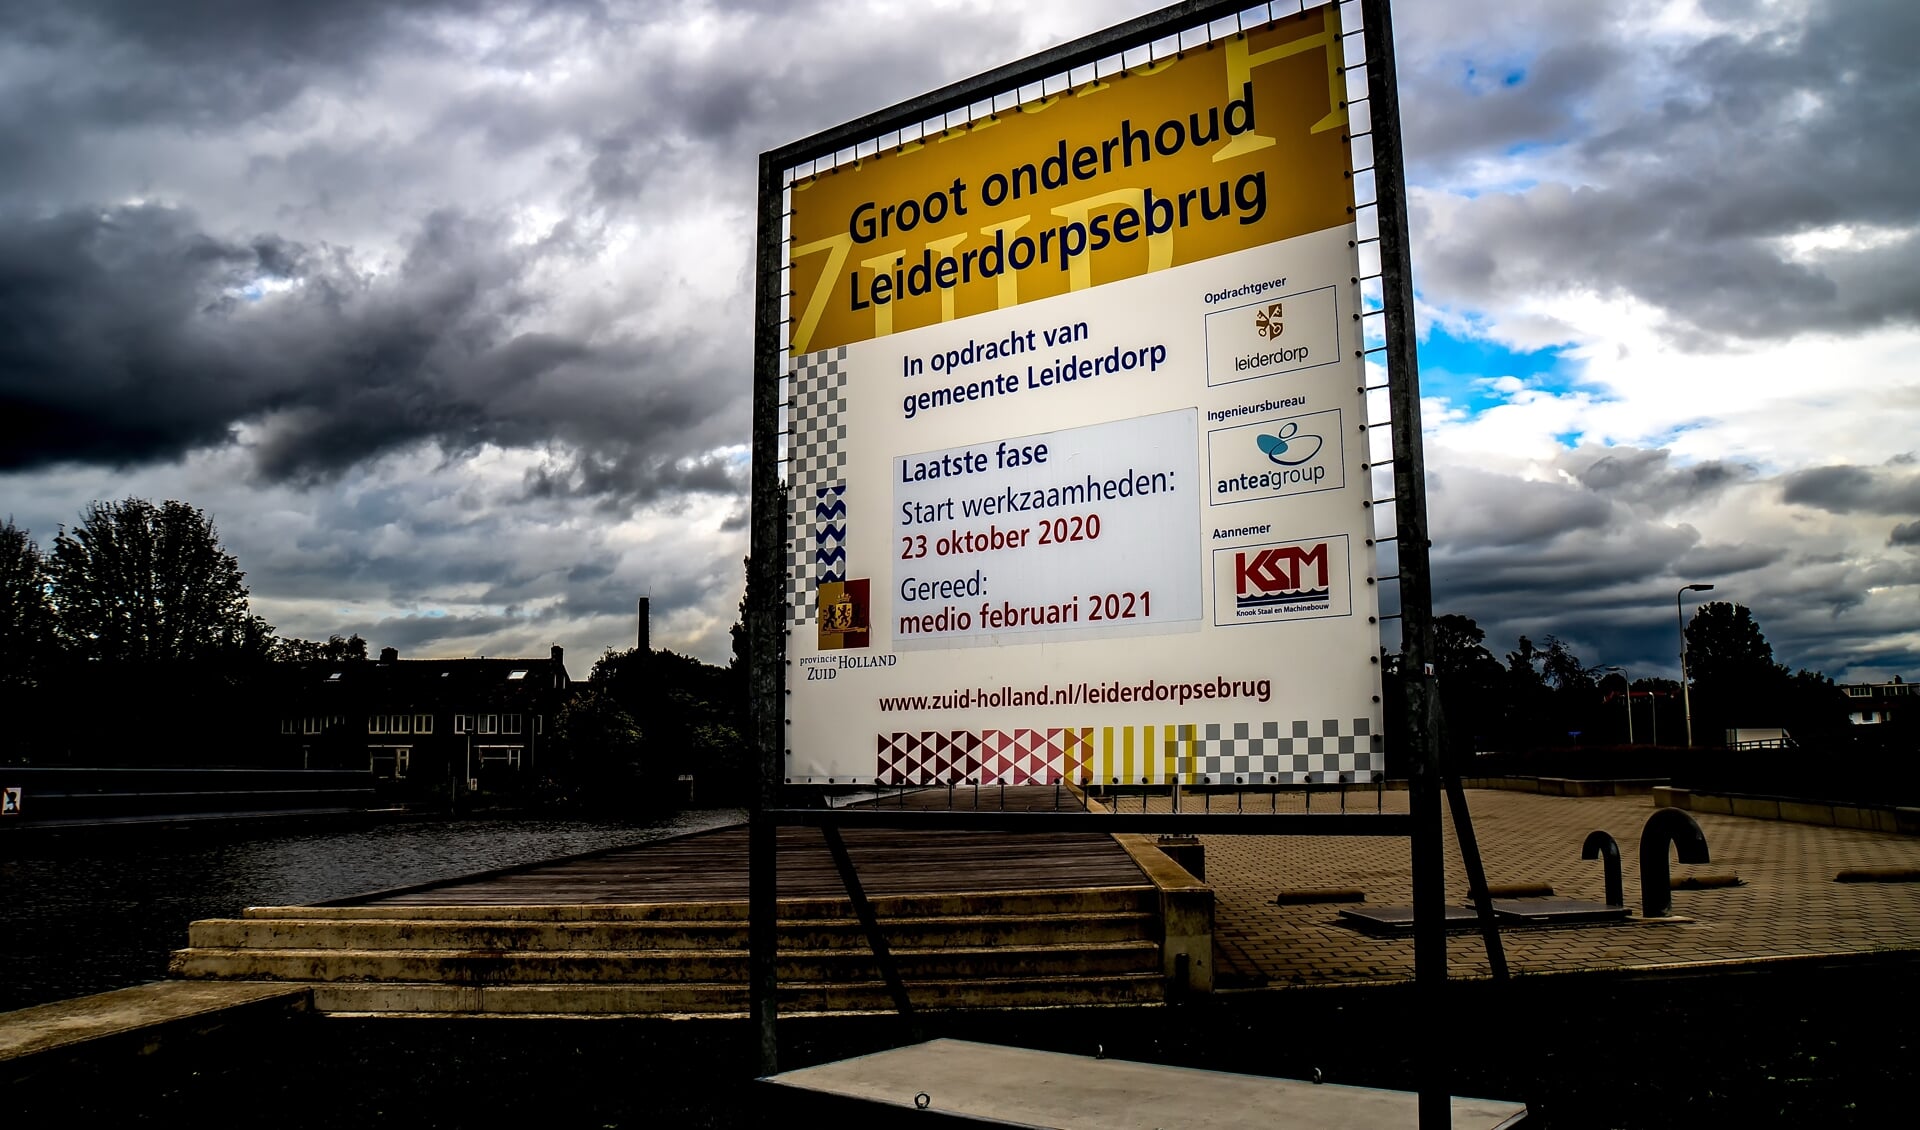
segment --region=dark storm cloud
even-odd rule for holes
[[[1745,544],[1725,545],[1703,545],[1690,546],[1673,564],[1675,576],[1704,576],[1725,577],[1760,569],[1784,560],[1788,555],[1787,549],[1779,546],[1765,546]]]
[[[1452,221],[1422,248],[1423,286],[1453,302],[1492,303],[1524,295],[1586,290],[1635,297],[1669,313],[1681,342],[1702,346],[1732,337],[1767,340],[1809,330],[1847,331],[1920,320],[1920,259],[1908,230],[1920,222],[1920,183],[1913,175],[1913,154],[1920,149],[1920,74],[1911,66],[1910,45],[1920,41],[1920,5],[1899,0],[1817,6],[1803,26],[1782,35],[1719,36],[1667,60],[1652,43],[1635,50],[1634,66],[1667,63],[1677,85],[1658,104],[1568,145],[1561,156],[1578,188],[1549,184],[1461,201]],[[1632,89],[1608,91],[1619,74],[1597,66],[1542,95],[1569,114],[1594,101],[1631,105]],[[1879,239],[1795,259],[1782,244],[1790,237],[1845,225],[1891,233]],[[1473,117],[1481,104],[1504,96],[1455,96],[1430,107],[1437,118]],[[1488,147],[1561,143],[1549,128],[1539,135],[1494,132],[1480,143]],[[1459,142],[1438,135],[1439,157]],[[1415,152],[1425,143],[1409,128]]]
[[[444,211],[427,217],[391,277],[365,278],[335,254],[267,238],[241,244],[210,237],[186,212],[143,205],[0,225],[0,469],[23,470],[69,460],[125,464],[169,458],[228,440],[237,424],[257,424],[256,467],[268,480],[324,479],[362,461],[430,440],[455,453],[483,445],[570,444],[587,489],[644,500],[670,488],[732,489],[725,475],[690,460],[724,428],[703,426],[736,397],[724,383],[705,379],[699,354],[668,341],[592,343],[513,329],[538,300],[527,278],[549,248],[508,246],[498,225]]]
[[[1461,159],[1503,152],[1518,144],[1543,144],[1565,139],[1582,125],[1581,103],[1615,77],[1635,57],[1629,50],[1590,38],[1582,43],[1552,47],[1531,58],[1478,63],[1444,58],[1401,73],[1403,126],[1416,176],[1423,179],[1454,167]]]
[[[92,38],[123,44],[157,61],[176,65],[207,62],[229,69],[282,69],[297,63],[343,65],[362,60],[377,50],[414,37],[421,17],[488,13],[507,23],[541,8],[574,8],[598,12],[602,6],[597,0],[541,0],[540,5],[503,3],[498,0],[302,0],[278,3],[243,0],[65,0],[55,5],[31,0],[0,0],[0,24],[15,29],[16,37],[45,46],[61,46]]]
[[[1575,468],[1588,459],[1583,469],[1572,471],[1585,488],[1611,498],[1666,508],[1700,501],[1733,484],[1753,476],[1752,468],[1712,460],[1681,466],[1672,466],[1669,450],[1584,446],[1568,458]]]
[[[1920,546],[1920,521],[1916,521],[1896,525],[1890,535],[1888,543],[1891,546]]]
[[[607,270],[604,224],[617,208],[643,225],[641,256],[654,235],[751,205],[753,153],[887,98],[908,96],[943,78],[881,37],[858,43],[833,67],[816,66],[803,44],[863,18],[838,7],[722,4],[708,14],[790,45],[777,54],[657,34],[676,13],[625,4],[611,23],[598,3],[549,19],[553,5],[345,2],[302,5],[88,3],[48,6],[0,3],[0,19],[44,74],[1,83],[0,137],[12,172],[0,189],[0,471],[78,462],[129,467],[246,439],[258,474],[270,481],[312,482],[427,442],[455,455],[489,444],[547,450],[547,465],[527,477],[532,497],[595,497],[614,507],[682,491],[738,493],[742,468],[703,453],[744,440],[746,416],[744,341],[703,324],[608,333],[609,312],[573,318],[556,280]],[[375,64],[459,59],[536,75],[559,62],[588,77],[575,82],[481,82],[469,91],[432,87],[423,121],[396,131],[379,123]],[[450,168],[539,162],[535,203],[559,204],[569,219],[539,246],[514,243],[503,220],[531,201],[508,195],[467,200]],[[949,66],[1007,48],[967,13],[923,13],[914,26],[944,43]],[[162,164],[168,138],[219,137],[247,182],[216,174],[204,183]],[[311,105],[290,132],[265,119],[311,86],[324,106],[358,84],[345,104],[376,113],[371,129],[320,128]],[[180,205],[72,203],[150,195],[138,187],[155,172]],[[616,301],[641,309],[685,267],[667,268]],[[237,201],[259,238],[237,230],[219,196]],[[626,43],[632,64],[607,69],[599,56]],[[301,236],[320,225],[366,246]],[[457,17],[482,17],[488,34],[462,33]],[[394,269],[383,232],[405,238]]]
[[[1848,465],[1836,465],[1793,472],[1783,479],[1782,494],[1784,501],[1842,514],[1859,512],[1896,516],[1920,515],[1920,474]]]
[[[120,136],[140,126],[171,125],[198,131],[236,127],[285,109],[317,85],[359,75],[370,63],[403,51],[419,59],[442,53],[432,20],[491,12],[507,22],[541,8],[576,7],[561,0],[519,6],[482,0],[304,0],[294,3],[235,0],[62,0],[0,0],[0,27],[12,42],[31,51],[0,74],[0,150],[7,154],[11,196],[65,203],[69,175],[86,175],[85,143],[97,135]]]
[[[526,620],[514,611],[498,614],[445,615],[413,615],[386,617],[352,624],[349,629],[365,637],[375,647],[391,646],[399,649],[404,657],[410,649],[445,640],[485,636],[526,626]]]
[[[596,498],[605,509],[621,509],[626,500],[655,498],[664,495],[696,493],[717,494],[745,494],[747,466],[725,456],[677,457],[671,453],[640,450],[628,445],[620,445],[605,453],[581,452],[557,459],[526,474],[526,494],[529,499]]]
[[[1627,663],[1643,674],[1671,670],[1675,651],[1674,591],[1684,584],[1703,581],[1765,613],[1770,634],[1785,661],[1844,668],[1861,640],[1875,636],[1877,622],[1853,623],[1874,590],[1913,584],[1920,575],[1920,561],[1908,568],[1839,551],[1821,559],[1757,532],[1750,542],[1710,542],[1679,516],[1733,489],[1787,492],[1750,467],[1713,462],[1676,466],[1665,449],[1584,447],[1560,453],[1537,479],[1525,479],[1458,464],[1457,454],[1443,451],[1430,465],[1433,584],[1436,610],[1470,615],[1487,631],[1496,653],[1525,633],[1537,641],[1548,632],[1572,643],[1587,662]],[[1896,472],[1847,468],[1865,477],[1835,476],[1823,498],[1867,499]]]

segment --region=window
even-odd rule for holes
[[[479,732],[483,734],[494,734],[499,732],[499,716],[492,714],[481,716]]]
[[[1851,697],[1870,697],[1872,688],[1864,686],[1849,686],[1845,688],[1845,693]]]
[[[520,714],[507,714],[502,716],[502,733],[512,735],[521,734],[522,718]]]
[[[544,716],[540,715],[535,715],[533,721],[533,733],[537,735],[543,734],[544,730],[543,728]]]
[[[329,674],[327,681],[332,682],[339,682],[343,677],[344,672],[338,671]]]
[[[528,673],[528,669],[515,669],[510,671],[506,678],[511,681],[524,679]]]
[[[284,735],[294,734],[299,733],[300,719],[292,718],[281,719],[280,728],[280,733]]]
[[[413,731],[418,734],[431,734],[433,730],[433,724],[434,720],[432,714],[415,714],[413,718]]]
[[[410,766],[410,746],[370,746],[369,751],[369,769],[377,777],[399,780],[407,777]]]
[[[510,768],[517,769],[521,767],[523,746],[478,746],[477,751],[482,765],[503,764]]]
[[[324,720],[317,717],[310,716],[303,719],[303,733],[310,735],[320,733],[324,727]]]
[[[453,731],[457,734],[470,732],[472,728],[471,716],[462,714],[455,714],[453,720]]]

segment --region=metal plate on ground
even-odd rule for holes
[[[1292,1130],[1405,1128],[1418,1122],[1415,1093],[1234,1074],[942,1039],[767,1077],[762,1083],[775,1087],[783,1114],[840,1115],[857,1124],[990,1125],[1100,1130],[1127,1130],[1174,1126],[1202,1130],[1272,1126]],[[1520,1125],[1528,1109],[1521,1103],[1453,1097],[1452,1127],[1493,1130]],[[924,1109],[916,1110],[916,1096],[925,1096]]]
[[[1346,923],[1369,933],[1384,934],[1410,934],[1414,927],[1414,911],[1412,907],[1401,906],[1342,910],[1338,913]],[[1445,910],[1445,926],[1449,931],[1472,929],[1477,925],[1478,916],[1472,907],[1447,906]]]
[[[1584,900],[1553,897],[1545,898],[1495,899],[1492,904],[1503,926],[1517,922],[1534,925],[1556,925],[1582,923],[1604,923],[1626,920],[1632,911],[1625,905],[1612,905]]]

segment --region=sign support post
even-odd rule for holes
[[[1401,668],[1407,732],[1401,745],[1408,752],[1415,924],[1415,974],[1424,1047],[1418,1090],[1421,1127],[1445,1126],[1450,1118],[1444,1036],[1441,1029],[1447,973],[1440,761],[1438,754],[1434,646],[1416,329],[1395,54],[1389,0],[1361,0],[1377,190],[1386,358],[1390,384],[1402,638]]]
[[[757,1035],[759,1074],[777,1073],[777,826],[771,813],[778,805],[784,775],[786,627],[783,594],[785,580],[786,500],[780,477],[781,397],[784,333],[781,315],[783,283],[783,166],[769,154],[761,156],[758,182],[752,462],[752,509],[745,617],[749,643],[748,664],[751,734],[757,772],[749,819],[749,971],[751,1015]]]

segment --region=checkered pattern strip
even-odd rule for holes
[[[1085,783],[1166,785],[1177,781],[1185,785],[1290,784],[1372,780],[1372,773],[1385,767],[1383,739],[1369,718],[1347,720],[1267,721],[1227,724],[1101,727],[1094,731],[1094,748],[1090,762],[1075,779]]]
[[[789,500],[787,564],[789,617],[794,625],[813,621],[818,583],[844,579],[845,522],[843,510],[836,530],[837,546],[826,543],[821,509],[840,501],[844,492],[846,391],[845,345],[795,358],[790,365],[788,418]]]
[[[1315,783],[1369,783],[1385,768],[1383,739],[1369,718],[1339,720],[1119,727],[1081,727],[968,731],[904,732],[877,735],[877,760],[873,783],[891,785],[967,783],[1024,785],[1069,782],[1104,784],[1264,785]]]
[[[1370,782],[1376,770],[1385,771],[1384,741],[1368,718],[1309,721],[1207,724],[1194,742],[1193,767],[1201,784],[1287,784],[1307,782]]]

